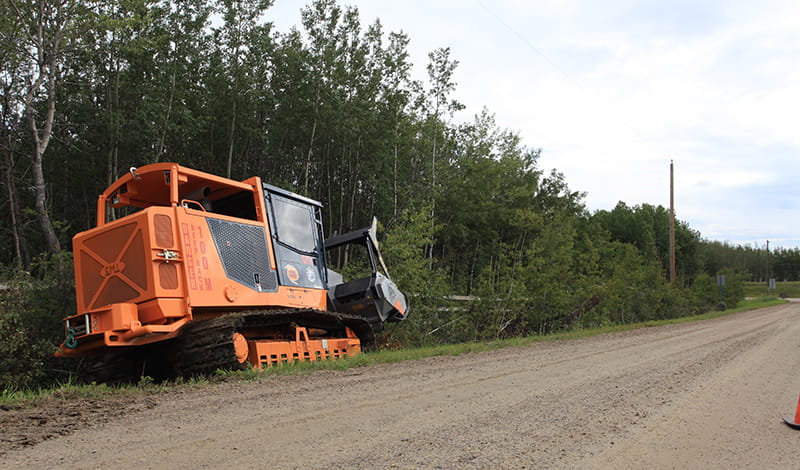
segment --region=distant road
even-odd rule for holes
[[[150,397],[153,406],[66,435],[0,456],[1,468],[357,468],[434,468],[679,469],[800,468],[800,433],[782,424],[781,416],[793,416],[800,391],[800,304],[792,303],[712,320],[490,352],[294,377],[272,377],[256,383],[215,385]]]

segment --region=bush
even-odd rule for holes
[[[450,313],[442,308],[447,289],[443,277],[432,260],[425,256],[425,249],[432,243],[434,227],[431,225],[430,208],[425,207],[416,211],[405,211],[387,228],[381,250],[391,276],[398,287],[407,297],[410,309],[409,318],[400,323],[385,325],[386,329],[379,340],[382,347],[395,348],[402,346],[418,346],[428,344],[436,344],[445,332],[449,333]]]
[[[54,383],[69,376],[74,369],[74,361],[58,359],[53,356],[63,338],[62,318],[75,311],[74,282],[71,253],[64,252],[57,255],[37,259],[29,273],[19,270],[11,273],[11,278],[0,292],[0,369],[0,390],[37,388]]]

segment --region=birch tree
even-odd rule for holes
[[[223,51],[224,61],[230,84],[228,134],[228,145],[226,163],[226,176],[231,177],[236,132],[238,115],[242,113],[239,108],[245,104],[242,97],[247,96],[252,87],[251,76],[245,65],[246,58],[250,52],[252,45],[251,41],[258,35],[262,41],[264,30],[269,31],[269,25],[259,25],[260,20],[264,13],[272,4],[272,0],[222,0],[218,11],[222,16],[224,24],[215,31]]]
[[[56,113],[57,94],[61,72],[70,44],[80,43],[77,32],[92,4],[78,0],[39,0],[28,2],[9,0],[15,18],[20,24],[28,26],[22,32],[16,46],[24,62],[20,70],[25,84],[23,98],[24,115],[30,131],[33,145],[31,157],[32,165],[32,180],[35,197],[35,208],[48,249],[52,253],[61,252],[61,246],[49,213],[47,198],[47,188],[43,168],[43,160],[52,136]]]

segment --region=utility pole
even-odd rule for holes
[[[674,190],[674,167],[672,159],[670,165],[670,282],[674,282],[677,277],[676,269],[675,226]]]
[[[766,240],[766,276],[768,287],[770,284],[770,257],[769,244],[769,240]]]

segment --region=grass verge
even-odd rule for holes
[[[34,406],[38,403],[52,399],[67,400],[79,398],[101,398],[106,396],[145,393],[157,393],[178,387],[195,386],[222,380],[256,381],[272,375],[302,375],[324,370],[345,370],[353,368],[415,360],[438,356],[451,356],[514,347],[528,346],[533,343],[574,339],[630,330],[711,319],[735,313],[781,304],[786,301],[776,297],[760,297],[740,302],[735,309],[711,312],[700,315],[638,323],[572,330],[543,335],[488,341],[432,346],[365,353],[356,356],[334,361],[322,361],[280,366],[262,370],[230,371],[218,371],[214,377],[184,380],[180,379],[174,382],[155,383],[148,377],[143,377],[138,384],[117,386],[102,384],[79,385],[71,380],[51,389],[29,390],[5,390],[0,393],[0,406],[12,406],[17,405]]]
[[[785,303],[786,301],[776,297],[763,297],[742,301],[735,308],[722,311],[716,311],[694,316],[584,329],[583,328],[543,335],[478,342],[442,345],[365,353],[356,356],[334,361],[322,361],[280,366],[262,370],[253,370],[229,372],[217,371],[221,375],[249,380],[256,380],[266,375],[300,375],[321,370],[343,370],[358,367],[415,360],[437,356],[448,356],[513,347],[527,346],[539,342],[566,340],[650,327],[692,322],[716,318],[731,314]]]
[[[792,282],[776,282],[776,289],[772,294],[779,297],[800,298],[800,282],[796,281]],[[744,285],[744,295],[747,297],[752,297],[754,298],[764,296],[767,292],[767,284],[764,282],[746,282]]]
[[[5,389],[0,392],[0,407],[5,407],[21,405],[32,406],[51,400],[62,400],[66,401],[82,399],[98,399],[103,397],[133,395],[144,393],[155,393],[167,391],[178,386],[195,386],[210,383],[210,379],[204,378],[181,379],[171,382],[155,383],[151,377],[142,377],[136,384],[112,385],[101,383],[81,384],[72,379],[53,387],[29,390]]]

